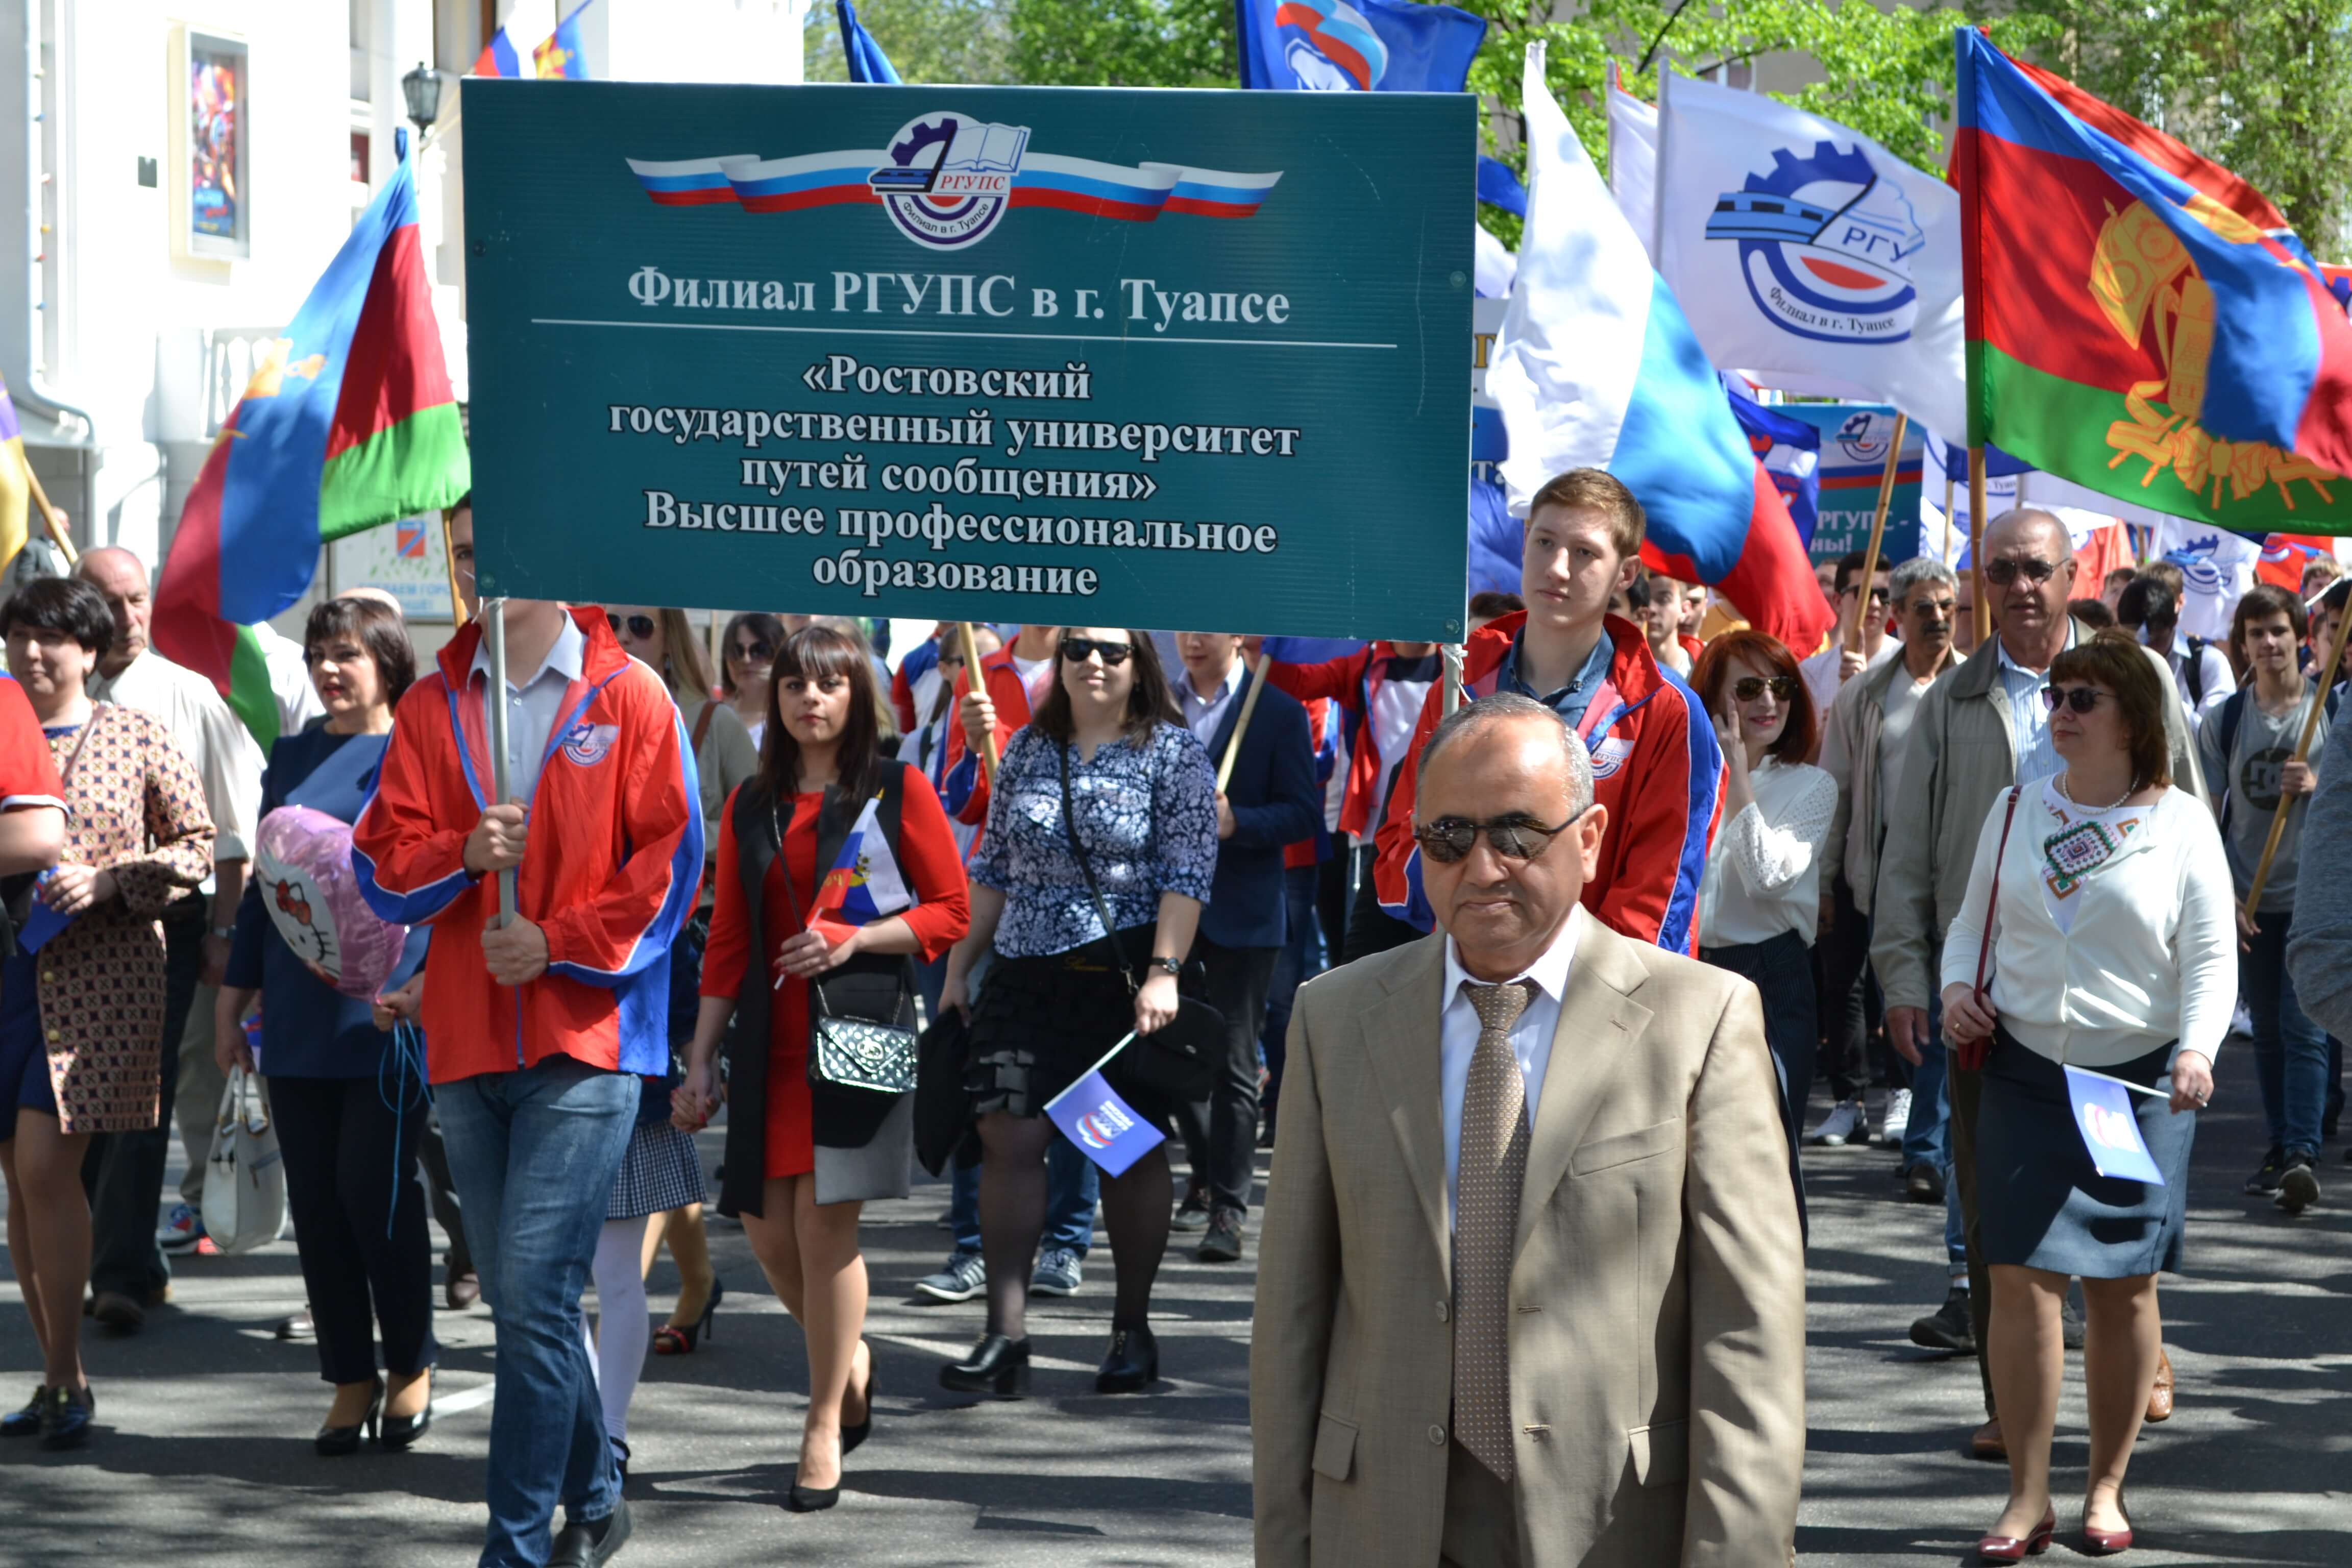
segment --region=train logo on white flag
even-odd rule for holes
[[[1919,306],[1911,264],[1927,242],[1917,214],[1899,184],[1880,175],[1861,146],[1844,151],[1824,139],[1804,156],[1784,147],[1772,153],[1769,171],[1749,174],[1741,189],[1721,194],[1706,223],[1706,239],[1738,244],[1741,273],[1756,306],[1777,326],[1800,337],[1831,342],[1899,342],[1910,337]]]

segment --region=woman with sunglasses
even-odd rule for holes
[[[1836,785],[1830,774],[1804,761],[1814,746],[1818,721],[1811,694],[1790,649],[1767,634],[1743,628],[1722,634],[1706,646],[1691,682],[1713,719],[1727,768],[1719,826],[1709,851],[1700,890],[1699,952],[1705,961],[1748,977],[1763,994],[1767,1037],[1783,1087],[1781,1116],[1790,1144],[1792,1173],[1817,1052],[1817,1006],[1811,958],[1821,903],[1820,866],[1836,809]]]
[[[775,616],[759,611],[736,615],[727,623],[722,638],[722,664],[719,675],[719,690],[743,723],[756,750],[764,737],[773,660],[786,635],[782,621]]]
[[[1013,1398],[1027,1390],[1031,1363],[1024,1307],[1047,1206],[1045,1153],[1056,1130],[1043,1110],[1129,1031],[1149,1035],[1177,1015],[1177,980],[1214,879],[1218,841],[1215,781],[1205,749],[1181,723],[1149,634],[1120,627],[1064,627],[1055,679],[1034,718],[1009,741],[995,777],[982,840],[971,865],[972,926],[951,953],[941,1001],[971,1019],[967,1076],[983,1151],[981,1217],[989,1308],[986,1329],[969,1357],[940,1369],[943,1387]],[[1141,1392],[1158,1379],[1157,1345],[1148,1322],[1150,1291],[1171,1228],[1172,1190],[1163,1145],[1099,1185],[1117,1275],[1111,1342],[1095,1382],[1098,1393]],[[1103,1070],[1108,1082],[1147,1122],[1164,1126],[1173,1107],[1132,1080],[1117,1058]],[[976,1007],[970,1002],[969,977],[977,958],[992,951],[994,963]],[[1106,931],[1087,871],[1114,927]]]
[[[739,1217],[768,1281],[805,1334],[812,1382],[789,1508],[810,1512],[837,1502],[844,1458],[871,1432],[877,1367],[862,1334],[868,1287],[857,1231],[863,1200],[906,1196],[911,1159],[911,1099],[830,1082],[811,1064],[813,1027],[829,1019],[914,1023],[912,959],[938,955],[966,931],[969,906],[960,856],[944,811],[923,774],[884,752],[870,656],[860,637],[814,625],[786,637],[778,653],[761,773],[732,794],[719,817],[716,903],[688,1064],[673,1106],[682,1130],[705,1126],[719,1100],[716,1058],[725,1039],[736,1106],[727,1126],[720,1210]],[[845,863],[860,870],[870,916],[859,924],[829,876]],[[913,901],[889,908],[886,862]]]
[[[2063,1369],[2061,1307],[2072,1276],[2084,1281],[2089,1463],[2082,1532],[2095,1554],[2127,1548],[2133,1533],[2122,1496],[2125,1472],[2156,1381],[2161,1332],[2155,1274],[2180,1265],[2194,1113],[2211,1098],[2213,1057],[2229,1026],[2238,983],[2232,880],[2212,816],[2190,793],[2171,784],[2164,708],[2179,700],[2132,635],[2109,628],[2057,655],[2042,691],[2062,773],[2000,794],[1985,821],[1965,896],[1942,950],[1944,1029],[1958,1057],[1982,1060],[1975,1162],[1982,1248],[1993,1282],[1990,1369],[2011,1472],[2009,1502],[1978,1549],[1982,1561],[2014,1562],[2044,1550],[2054,1529],[2049,1463]],[[2065,1072],[2071,1067],[2124,1081],[2131,1111],[2102,1110],[2104,1155],[2095,1165]],[[2137,1134],[2163,1184],[2103,1174]]]

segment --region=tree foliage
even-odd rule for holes
[[[1024,79],[1015,76],[1011,58],[1013,36],[1005,0],[857,0],[858,17],[907,82],[925,84],[1010,84]],[[834,4],[818,0],[810,6],[804,24],[804,79],[813,82],[845,82],[849,79]]]
[[[2043,61],[2103,99],[2160,128],[2248,180],[2277,204],[2314,251],[2324,257],[2343,255],[2348,216],[2344,170],[2352,163],[2352,0],[2018,0],[2019,8],[2046,22],[2055,38]]]
[[[1008,0],[1013,37],[1012,60],[1019,80],[1035,84],[1132,87],[1234,87],[1238,77],[1232,0]]]

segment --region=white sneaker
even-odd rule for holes
[[[1907,1089],[1897,1089],[1890,1092],[1878,1135],[1878,1143],[1889,1147],[1898,1146],[1906,1137],[1912,1100],[1912,1091]]]
[[[1866,1137],[1867,1130],[1866,1113],[1861,1100],[1841,1101],[1805,1138],[1806,1143],[1836,1147],[1844,1145],[1859,1132]]]

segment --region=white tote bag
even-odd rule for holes
[[[225,1255],[249,1251],[278,1238],[288,1215],[281,1153],[258,1078],[239,1067],[231,1067],[217,1114],[203,1195],[203,1220],[206,1234]]]

